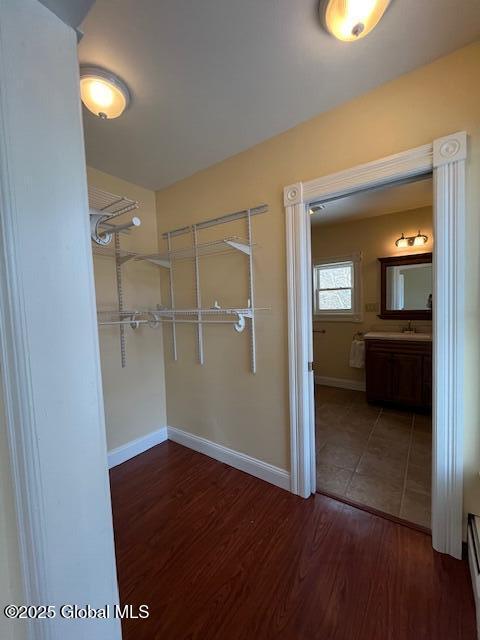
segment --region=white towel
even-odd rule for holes
[[[351,346],[349,363],[350,367],[355,368],[364,368],[365,364],[365,342],[362,340],[354,339]]]

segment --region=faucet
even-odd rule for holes
[[[405,333],[416,333],[416,328],[412,326],[412,320],[409,320],[407,326],[402,329],[402,332]]]

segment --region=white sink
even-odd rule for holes
[[[365,334],[363,338],[368,339],[398,340],[410,341],[432,341],[432,335],[428,333],[418,333],[401,332],[373,331]]]

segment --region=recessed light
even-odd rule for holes
[[[80,92],[82,101],[89,110],[101,119],[113,119],[119,117],[129,105],[130,101],[130,93],[125,83],[119,78],[112,73],[98,67],[86,66],[80,66]]]

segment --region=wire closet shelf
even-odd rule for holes
[[[98,311],[98,323],[100,327],[115,326],[119,327],[122,367],[126,366],[125,330],[129,328],[136,330],[141,326],[157,328],[165,324],[171,325],[173,359],[178,361],[177,336],[177,325],[188,324],[196,326],[198,362],[203,365],[205,361],[203,325],[225,324],[232,325],[236,332],[241,333],[247,328],[249,333],[251,372],[256,373],[256,312],[268,309],[255,307],[255,291],[253,253],[255,245],[252,235],[252,216],[268,212],[268,205],[263,205],[239,211],[162,233],[162,237],[166,242],[166,251],[146,254],[121,249],[119,235],[115,229],[111,231],[115,239],[113,247],[96,242],[92,234],[94,255],[113,258],[116,264],[118,309]],[[232,252],[239,253],[245,256],[248,279],[248,298],[246,306],[235,308],[222,308],[216,300],[211,308],[202,307],[202,295],[200,273],[200,258],[204,256],[227,254]],[[126,262],[145,262],[162,268],[168,274],[170,302],[170,307],[159,306],[151,309],[125,309],[122,279],[122,267]],[[196,306],[191,308],[176,308],[175,303],[175,262],[194,260],[194,289]],[[114,218],[131,210],[131,206],[139,203],[98,190],[89,190],[90,206],[101,206],[103,211],[111,211]],[[233,235],[224,236],[205,242],[199,242],[199,231],[239,220],[245,220],[245,237]],[[192,240],[187,247],[173,248],[174,239],[188,234]],[[123,226],[119,231],[125,230]]]

